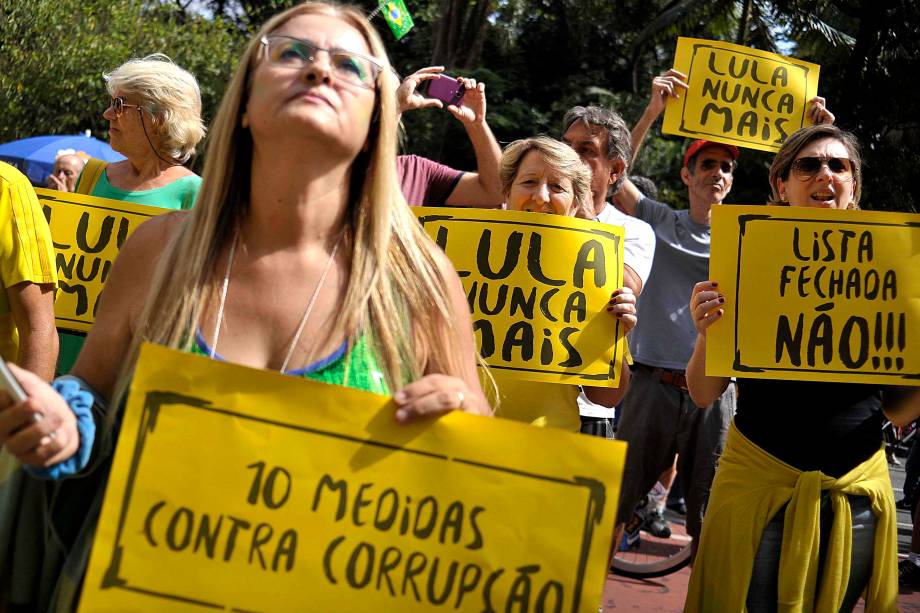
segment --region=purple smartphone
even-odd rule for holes
[[[452,77],[441,75],[439,78],[429,81],[426,96],[440,100],[447,105],[451,105],[460,106],[465,93],[465,86]]]

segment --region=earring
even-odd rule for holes
[[[780,193],[780,195],[779,197],[781,202],[787,202],[787,199],[785,193]]]

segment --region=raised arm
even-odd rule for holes
[[[671,69],[661,75],[653,78],[651,95],[648,105],[631,132],[632,148],[632,159],[634,164],[648,131],[665,109],[668,97],[679,98],[682,90],[687,90],[686,75],[674,69]]]
[[[687,90],[686,76],[677,70],[671,69],[665,73],[653,79],[650,101],[631,133],[633,167],[634,167],[643,142],[649,130],[664,110],[668,97],[679,98],[681,90]],[[641,191],[627,178],[614,196],[615,204],[625,213],[632,216],[636,216],[636,207],[642,196]]]
[[[477,173],[464,173],[445,203],[452,206],[499,207],[504,202],[499,173],[500,167],[501,149],[486,121],[486,106],[485,83],[477,83],[474,79],[457,78],[467,88],[460,107],[450,105],[447,110],[463,124],[474,150],[477,166]]]
[[[723,316],[724,297],[718,290],[718,284],[714,281],[703,281],[695,285],[690,299],[690,311],[698,333],[692,355],[687,367],[686,376],[690,395],[694,403],[700,407],[706,407],[721,396],[730,382],[729,377],[706,376],[705,371],[706,333],[709,327]]]

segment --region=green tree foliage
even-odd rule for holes
[[[406,0],[416,25],[406,38],[395,42],[381,17],[372,20],[387,43],[395,69],[403,76],[429,64],[446,64],[449,73],[474,77],[487,83],[489,123],[502,143],[543,132],[558,137],[565,109],[577,104],[603,104],[618,110],[630,124],[636,121],[647,103],[651,79],[671,66],[677,35],[723,40],[799,57],[822,65],[820,88],[841,127],[855,132],[863,144],[866,170],[863,205],[873,209],[917,210],[920,199],[911,181],[920,171],[920,103],[909,84],[920,59],[920,3],[911,0],[532,0]],[[105,127],[100,115],[106,99],[99,75],[127,58],[156,51],[165,53],[200,77],[209,118],[233,69],[244,39],[271,15],[296,3],[292,0],[119,0],[0,0],[0,139],[91,127],[99,134]],[[444,110],[417,110],[404,116],[407,149],[459,168],[473,169],[476,163],[461,125]],[[657,181],[662,198],[677,207],[685,204],[686,191],[678,176],[685,140],[660,134],[654,126],[632,171]],[[766,178],[772,154],[744,149],[729,202],[765,203],[769,191]],[[356,1],[368,13],[377,7],[377,0]]]
[[[240,52],[241,37],[224,19],[210,19],[182,11],[175,5],[145,3],[132,0],[114,3],[104,0],[0,0],[0,94],[0,142],[41,134],[74,133],[89,129],[98,137],[105,138],[107,123],[101,116],[109,101],[102,75],[129,59],[162,52],[198,78],[201,88],[206,122],[212,117]]]

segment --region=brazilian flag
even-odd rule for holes
[[[398,41],[415,25],[404,1],[405,0],[392,0],[384,3],[383,8],[383,15],[392,32]]]

